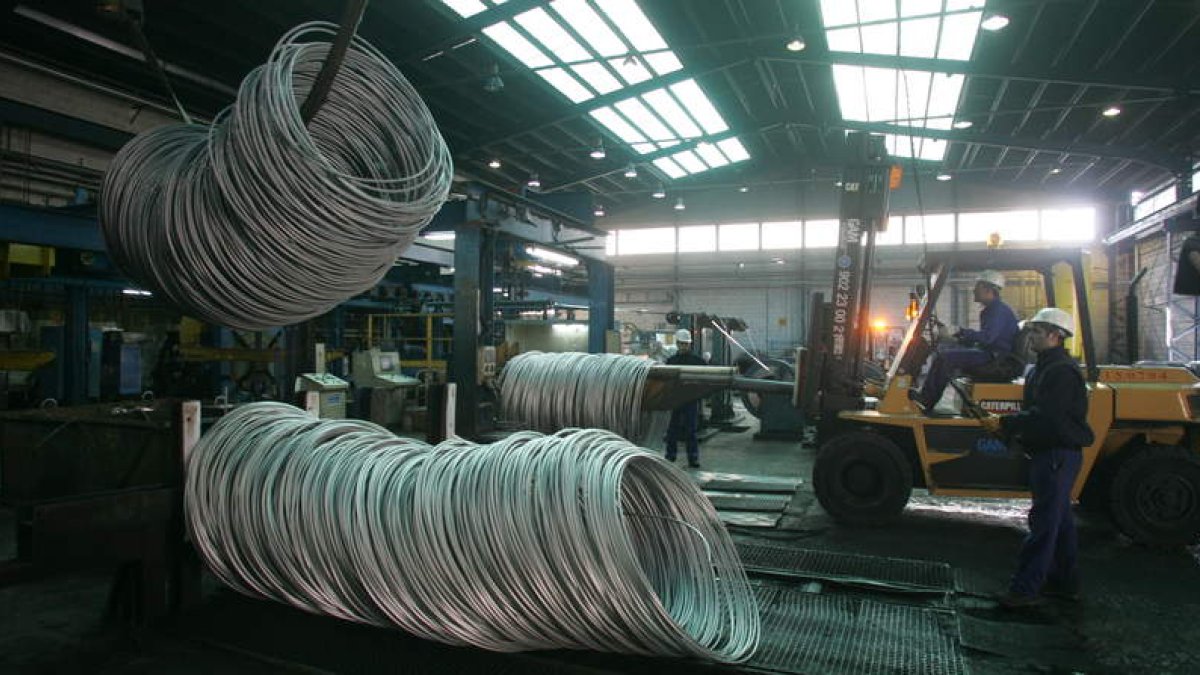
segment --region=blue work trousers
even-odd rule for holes
[[[1029,514],[1030,531],[1023,543],[1018,560],[1018,569],[1011,582],[1010,591],[1025,596],[1037,596],[1048,580],[1064,587],[1077,583],[1077,557],[1078,537],[1071,506],[1071,491],[1081,467],[1082,451],[1060,448],[1036,452],[1031,458],[1030,479],[1033,504]]]
[[[677,454],[677,444],[680,440],[685,441],[689,463],[699,463],[699,448],[697,435],[699,412],[699,402],[694,402],[682,406],[672,411],[665,440],[666,446],[666,458],[670,461],[674,461]]]
[[[936,405],[941,398],[944,390],[950,380],[959,370],[982,366],[991,362],[994,357],[990,352],[980,349],[964,347],[946,347],[939,348],[933,359],[920,393],[921,403],[930,408]]]

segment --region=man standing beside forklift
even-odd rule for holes
[[[982,270],[974,282],[974,300],[982,305],[979,330],[939,326],[939,336],[943,339],[955,338],[956,343],[950,346],[940,346],[934,356],[921,389],[911,393],[911,397],[923,410],[930,411],[939,401],[945,388],[958,369],[969,371],[988,365],[1007,356],[1012,352],[1014,340],[1020,330],[1015,313],[1000,297],[1005,281],[1003,275],[993,270]]]
[[[1033,502],[1029,516],[1030,531],[1021,548],[1017,570],[1001,603],[1005,608],[1021,608],[1039,604],[1042,594],[1070,599],[1078,599],[1077,536],[1071,508],[1071,493],[1082,464],[1082,448],[1093,444],[1094,434],[1087,421],[1088,405],[1086,385],[1079,366],[1064,348],[1064,341],[1074,334],[1074,321],[1070,314],[1059,308],[1043,308],[1029,321],[1030,345],[1037,354],[1036,364],[1026,378],[1021,412],[1012,415],[984,417],[983,426],[993,433],[1019,441],[1030,456],[1030,486]]]
[[[670,463],[676,460],[677,444],[681,441],[685,443],[689,468],[700,468],[698,439],[697,435],[699,423],[700,403],[693,400],[672,411],[665,440],[666,446],[666,458]],[[695,366],[708,365],[703,359],[691,352],[693,337],[690,330],[684,328],[676,331],[676,343],[678,351],[666,360],[666,365]]]

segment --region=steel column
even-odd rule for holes
[[[66,291],[67,305],[64,326],[63,355],[63,388],[66,405],[78,405],[84,403],[86,398],[88,378],[88,290],[82,286],[67,286]]]
[[[588,279],[589,303],[588,336],[588,352],[593,353],[604,353],[606,344],[606,332],[613,329],[615,325],[615,298],[614,271],[612,266],[605,262],[590,259],[586,259]]]
[[[476,434],[478,417],[479,389],[477,384],[479,340],[481,259],[483,236],[481,224],[477,221],[470,221],[456,226],[454,281],[454,302],[453,349],[449,371],[450,381],[457,385],[456,426],[458,435],[469,438]]]

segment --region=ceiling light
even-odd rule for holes
[[[125,295],[141,297],[148,297],[152,296],[152,292],[144,290],[132,288],[126,288],[121,291]]]
[[[793,52],[798,52],[803,51],[806,47],[806,43],[802,37],[798,36],[786,43],[786,50]]]
[[[1009,18],[1001,14],[991,14],[982,21],[979,25],[981,29],[995,32],[1000,30],[1009,25]]]
[[[744,269],[746,263],[742,262],[737,262],[735,266],[739,269]]]
[[[1062,172],[1062,168],[1058,167],[1054,167],[1049,170],[1050,175],[1051,174],[1058,174]]]
[[[604,206],[601,204],[596,204],[593,211],[594,216],[599,217],[605,217],[606,213]]]
[[[426,239],[432,241],[449,241],[455,239],[455,232],[451,231],[428,231],[422,236]]]
[[[1116,117],[1122,113],[1122,109],[1116,105],[1112,105],[1104,109],[1101,114],[1106,117]]]
[[[527,268],[536,274],[558,276],[563,275],[561,270],[551,268],[540,265],[532,265]]]
[[[624,177],[629,178],[635,178],[639,175],[636,166],[631,162],[627,167],[623,173]]]
[[[656,199],[662,199],[666,197],[665,189],[662,183],[660,182],[652,193],[651,196]]]
[[[488,166],[493,169],[499,169],[502,165],[501,161],[497,158],[493,158],[488,162]]]
[[[673,207],[675,210],[680,211],[685,210],[686,206],[682,197],[677,197],[676,201]]]
[[[771,263],[778,264],[785,264],[786,261],[782,258],[773,258]]]
[[[952,125],[954,129],[965,129],[969,128],[973,126],[973,122],[969,120],[957,120]]]
[[[750,189],[748,185],[743,184],[737,189],[741,193],[745,193],[749,192]]]
[[[492,64],[489,74],[484,78],[483,87],[484,91],[488,93],[496,93],[502,91],[505,85],[499,74],[499,68],[497,64]]]
[[[537,174],[533,172],[528,179],[526,184],[528,188],[535,189],[539,189],[541,186],[541,184]]]
[[[546,262],[569,267],[577,266],[579,262],[576,258],[553,250],[531,245],[526,247],[525,250],[528,255]]]
[[[936,175],[936,180],[943,182],[949,181],[952,179],[952,175],[947,173],[940,173]]]
[[[594,159],[600,160],[606,158],[606,152],[601,139],[597,139],[596,143],[592,147],[589,156]]]

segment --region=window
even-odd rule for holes
[[[622,230],[618,231],[618,255],[631,255],[665,253],[675,253],[676,232],[674,227],[665,228],[653,228]]]
[[[727,224],[719,226],[719,250],[724,251],[732,251],[755,250],[759,249],[759,223],[740,223],[738,224]]]
[[[1021,211],[990,212],[978,213],[960,213],[958,223],[958,241],[965,243],[986,243],[991,233],[998,233],[1004,242],[1033,241],[1038,240],[1038,211]]]
[[[1095,237],[1095,209],[1091,207],[1052,209],[1045,209],[1040,212],[1041,222],[1041,239],[1048,241],[1092,241]]]
[[[895,245],[903,244],[903,237],[904,233],[903,220],[901,216],[890,217],[886,225],[886,229],[876,234],[876,244],[880,246]]]
[[[803,223],[799,221],[792,221],[788,222],[762,222],[762,249],[798,249],[803,247]]]
[[[923,216],[904,216],[905,238],[905,244],[946,243],[953,243],[955,239],[955,214],[950,213],[946,214],[927,214]]]
[[[613,256],[617,254],[617,232],[610,232],[605,238],[605,253],[609,256]]]
[[[1169,186],[1151,195],[1144,197],[1136,203],[1134,210],[1134,219],[1139,220],[1156,212],[1175,202],[1175,190],[1174,186]]]
[[[713,252],[717,250],[717,230],[715,225],[707,225],[705,226],[692,226],[679,228],[678,235],[678,249],[679,253],[704,252]]]
[[[840,221],[835,219],[809,220],[805,222],[805,248],[832,248],[838,245]]]

